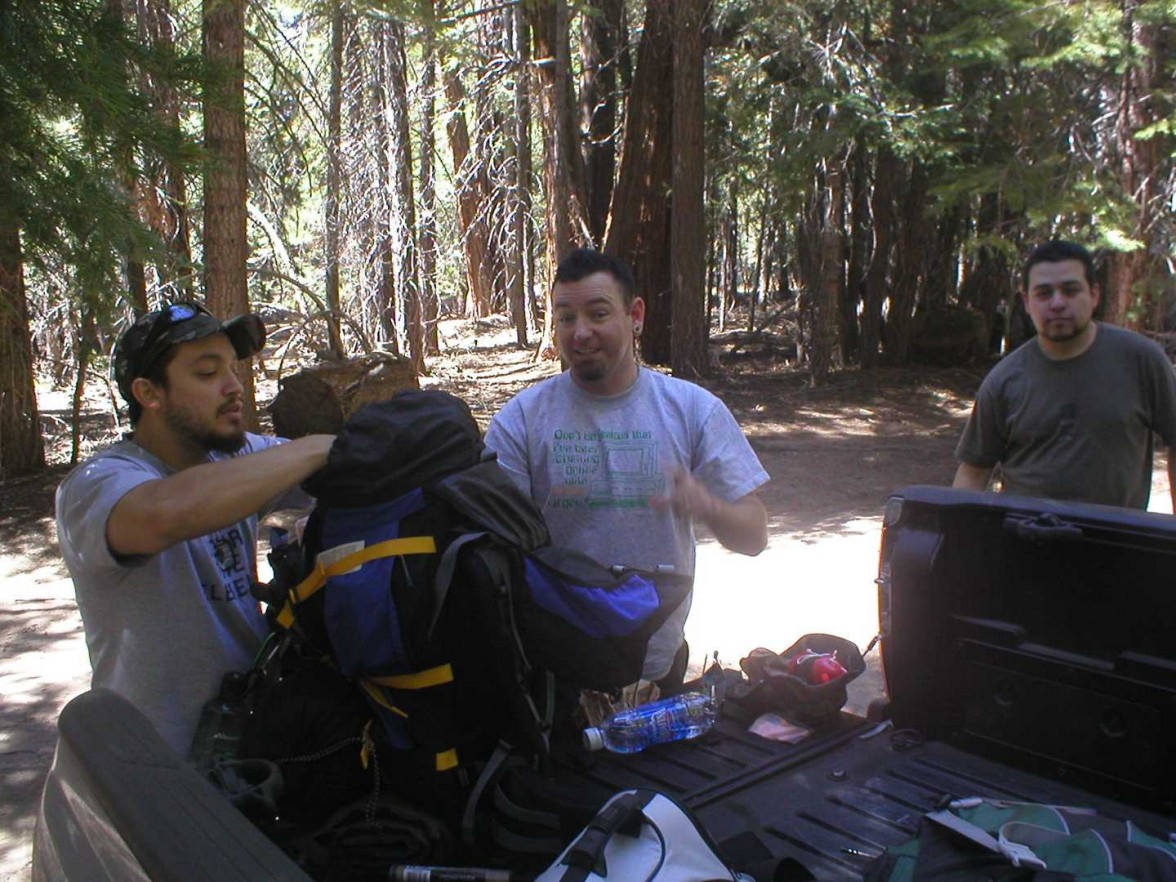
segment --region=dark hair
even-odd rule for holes
[[[615,255],[607,254],[591,248],[577,248],[565,255],[558,265],[553,282],[575,282],[600,272],[608,273],[620,284],[625,305],[629,306],[634,299],[636,283],[632,272],[627,263]]]
[[[162,356],[154,361],[141,377],[166,390],[168,385],[167,369],[178,353],[178,347],[172,346]],[[143,407],[132,393],[127,396],[128,418],[131,426],[135,428],[143,412]]]
[[[1093,258],[1089,251],[1083,246],[1073,242],[1064,240],[1052,240],[1037,246],[1029,255],[1025,263],[1022,279],[1023,288],[1027,290],[1030,270],[1036,264],[1045,262],[1054,263],[1069,260],[1080,260],[1083,265],[1088,285],[1092,287],[1096,284],[1096,276]]]

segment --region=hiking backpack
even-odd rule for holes
[[[303,485],[317,501],[302,538],[302,581],[282,587],[283,601],[272,606],[272,618],[279,629],[294,629],[306,643],[320,648],[362,691],[376,719],[374,739],[401,792],[428,805],[466,791],[502,743],[541,761],[546,755],[555,718],[555,682],[592,689],[614,689],[639,679],[647,640],[689,591],[689,578],[601,564],[583,555],[551,546],[541,512],[484,448],[476,422],[464,401],[441,391],[407,391],[354,412],[337,437],[325,466]]]

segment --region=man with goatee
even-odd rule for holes
[[[62,553],[73,580],[93,670],[92,687],[108,687],[135,703],[179,755],[187,756],[203,703],[215,694],[226,671],[248,669],[266,633],[265,621],[250,590],[255,573],[258,515],[284,507],[306,507],[310,501],[296,486],[325,463],[334,436],[318,434],[289,442],[244,431],[243,388],[235,372],[239,361],[251,357],[264,344],[265,328],[259,317],[250,313],[223,322],[196,303],[174,303],[141,316],[121,337],[115,349],[115,378],[128,407],[132,432],[82,464],[64,480],[57,493],[57,527]]]
[[[1152,481],[1154,433],[1169,447],[1169,476],[1175,505],[1176,493],[1171,449],[1176,440],[1176,373],[1161,347],[1141,335],[1093,319],[1102,295],[1096,279],[1091,255],[1080,244],[1053,240],[1037,247],[1026,260],[1021,297],[1038,334],[1000,361],[984,379],[955,455],[960,464],[953,485],[984,491],[998,465],[1003,491],[1025,495],[1147,509]]]

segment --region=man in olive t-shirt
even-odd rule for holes
[[[1176,374],[1162,349],[1141,335],[1092,320],[1101,297],[1088,251],[1075,243],[1055,241],[1037,247],[1026,261],[1022,298],[1038,334],[1002,360],[983,381],[956,453],[960,463],[952,486],[984,490],[999,465],[1004,492],[1147,509],[1152,477],[1153,432],[1170,448],[1176,441]],[[1169,474],[1176,510],[1176,482],[1170,457]]]

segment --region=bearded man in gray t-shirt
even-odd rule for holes
[[[983,491],[999,465],[1003,491],[1039,497],[1087,501],[1146,510],[1152,482],[1153,433],[1169,448],[1168,474],[1176,510],[1176,484],[1171,447],[1176,441],[1176,373],[1161,347],[1138,334],[1093,320],[1101,295],[1090,254],[1078,244],[1056,240],[1035,248],[1026,262],[1022,299],[1038,334],[1003,359],[984,379],[956,453],[959,465],[953,486]]]
[[[258,514],[270,509],[311,504],[296,486],[325,463],[334,435],[315,435],[288,442],[243,431],[242,384],[236,374],[238,360],[250,357],[264,344],[265,328],[252,313],[222,322],[195,303],[175,303],[141,316],[121,337],[115,349],[115,378],[129,409],[132,433],[73,470],[58,489],[56,503],[58,534],[63,557],[73,580],[93,670],[92,686],[110,688],[128,699],[151,720],[170,747],[187,757],[203,703],[216,694],[224,673],[249,667],[267,628],[250,589],[254,575]]]
[[[665,565],[692,576],[695,562],[694,523],[705,523],[724,547],[753,556],[767,546],[766,511],[756,491],[769,479],[728,409],[714,395],[696,385],[638,366],[634,346],[644,318],[644,301],[635,295],[632,273],[620,259],[590,249],[576,249],[557,268],[552,295],[556,339],[569,370],[519,393],[492,419],[485,441],[503,467],[543,509],[554,544],[579,550],[607,565],[620,564],[649,569]],[[689,609],[688,599],[649,641],[642,678],[670,691],[680,684],[686,667],[684,625]]]

